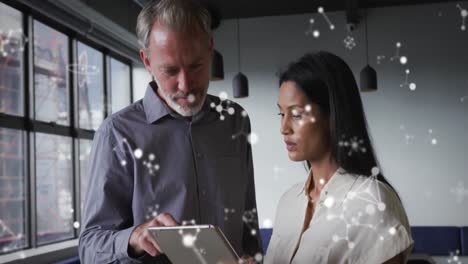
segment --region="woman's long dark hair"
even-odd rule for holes
[[[369,177],[374,166],[379,168],[378,180],[386,184],[394,190],[390,183],[385,179],[378,163],[367,127],[367,123],[359,91],[353,74],[350,68],[342,59],[335,55],[324,51],[320,51],[304,55],[298,60],[289,64],[287,68],[279,74],[279,84],[288,81],[293,81],[305,94],[311,102],[319,105],[321,111],[329,118],[330,126],[330,132],[331,156],[346,172]],[[307,162],[309,169],[311,165]]]

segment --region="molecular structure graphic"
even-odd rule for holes
[[[426,142],[429,142],[432,146],[437,145],[438,142],[436,136],[435,138],[434,131],[432,129],[428,129],[428,133],[426,137]]]
[[[327,214],[327,221],[341,221],[345,227],[345,231],[340,233],[335,233],[332,238],[333,242],[346,241],[349,249],[355,248],[355,243],[350,236],[350,228],[362,227],[373,231],[377,233],[377,227],[384,222],[382,218],[379,223],[371,223],[361,220],[367,216],[365,215],[373,216],[380,212],[386,211],[386,204],[382,202],[378,184],[377,176],[380,172],[379,168],[375,167],[371,170],[372,175],[368,177],[356,188],[351,188],[345,196],[340,207],[342,211],[338,214]],[[347,203],[353,200],[360,200],[368,203],[364,210],[365,212],[360,211],[355,215],[350,215],[347,211]],[[337,201],[331,196],[328,196],[323,203],[325,207],[332,208]],[[389,235],[395,235],[397,231],[395,227],[390,227],[387,231]],[[380,241],[385,239],[386,233],[378,233]]]
[[[407,131],[404,125],[400,125],[400,131],[404,132],[405,143],[408,145],[414,141],[415,137],[415,135],[407,132]]]
[[[413,82],[408,82],[410,71],[411,70],[407,69],[405,71],[405,81],[399,85],[401,86],[399,87],[406,87],[406,86],[410,89],[408,90],[415,91],[416,89],[416,84]]]
[[[364,140],[354,136],[348,139],[347,140],[345,135],[342,135],[342,139],[338,142],[339,147],[341,147],[347,149],[348,153],[346,154],[349,156],[353,155],[355,153],[366,153],[367,150],[364,145],[365,144]]]
[[[468,10],[464,9],[458,4],[456,6],[460,11],[460,15],[462,19],[461,30],[464,31],[466,30],[466,19],[468,15]]]
[[[462,264],[463,264],[459,258],[460,251],[458,250],[454,251],[456,252],[450,252],[450,255],[448,259],[447,258],[447,263]]]
[[[355,38],[350,35],[348,35],[343,41],[344,45],[346,49],[351,50],[355,47],[356,47],[357,44],[356,43]]]
[[[460,181],[457,186],[458,187],[452,188],[450,189],[450,193],[451,193],[456,196],[457,203],[461,204],[464,201],[465,197],[468,197],[468,189],[464,186],[464,182]]]
[[[139,148],[132,150],[132,148],[128,142],[126,138],[123,138],[120,144],[130,151],[136,160],[142,160],[142,162],[143,166],[147,169],[149,174],[152,175],[160,169],[160,165],[156,162],[157,158],[155,154],[151,153],[149,153],[147,159],[142,159],[144,155],[143,151]],[[125,160],[121,160],[120,162],[121,166],[125,167],[127,165],[127,161]],[[117,151],[118,147],[119,146],[115,146],[112,151]]]
[[[219,104],[217,104],[214,102],[213,101],[210,105],[210,107],[215,109],[220,115],[220,117],[219,117],[221,121],[225,120],[225,115],[222,113],[228,113],[229,115],[233,115],[235,114],[235,110],[234,108],[230,106],[232,102],[226,98],[228,98],[228,96],[226,92],[221,92],[219,95],[220,100]]]
[[[311,35],[316,38],[317,38],[320,36],[320,32],[318,29],[314,29],[315,20],[312,18],[309,19],[309,24],[308,28],[305,32],[306,37],[307,36]],[[334,30],[335,28],[334,24],[332,23],[326,14],[324,8],[320,6],[319,8],[318,6],[317,12],[322,15],[322,16],[328,24],[330,29],[330,30]]]
[[[16,30],[11,29],[6,33],[1,30],[0,28],[0,56],[5,57],[9,55],[13,55],[18,52],[23,52],[25,46],[28,41],[28,38],[23,34],[23,30],[21,28],[17,29],[14,29]]]

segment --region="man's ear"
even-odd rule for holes
[[[140,57],[147,71],[151,76],[153,75],[150,63],[149,56],[148,52],[145,51],[145,49],[140,49]]]

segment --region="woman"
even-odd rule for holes
[[[365,115],[357,86],[351,70],[343,60],[333,54],[322,51],[306,55],[289,65],[287,69],[280,74],[280,86],[278,103],[281,119],[281,130],[287,149],[289,158],[294,161],[306,161],[309,171],[307,180],[294,186],[283,195],[278,206],[274,230],[265,259],[266,263],[405,263],[413,244],[406,214],[397,193],[380,172],[367,129]]]

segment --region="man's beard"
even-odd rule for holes
[[[198,113],[202,109],[207,93],[207,89],[197,93],[201,97],[197,103],[193,104],[194,101],[197,100],[196,95],[192,93],[185,93],[179,92],[175,94],[170,96],[171,95],[166,94],[164,90],[160,88],[160,93],[168,106],[182,116],[187,117],[193,116]],[[186,97],[189,101],[187,105],[180,105],[176,100],[181,97]]]

